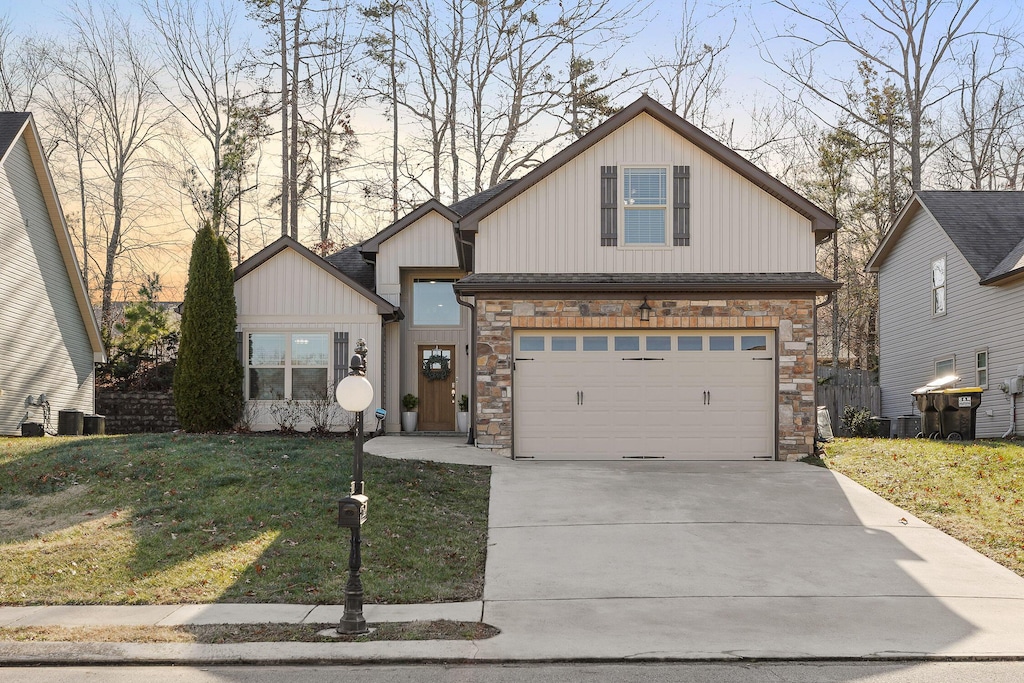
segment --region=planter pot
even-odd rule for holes
[[[468,433],[469,423],[469,412],[456,412],[457,422],[457,431],[464,433]]]
[[[418,417],[418,412],[402,412],[401,417],[401,422],[402,430],[406,432],[416,432]]]

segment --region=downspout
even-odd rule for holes
[[[460,305],[469,308],[471,317],[470,354],[470,375],[469,382],[470,410],[467,445],[475,445],[476,388],[476,365],[475,361],[476,351],[476,334],[477,330],[476,313],[476,309],[475,305],[470,303],[462,298],[460,294],[456,293],[456,300]]]
[[[821,303],[815,302],[813,308],[813,322],[814,328],[813,332],[815,341],[814,350],[815,348],[814,367],[814,391],[815,413],[815,434],[817,437],[817,408],[819,403],[818,396],[818,389],[819,387],[817,379],[818,346],[817,342],[818,336],[818,308],[830,305],[835,295],[835,292],[829,292]],[[833,359],[833,366],[836,370],[838,359]]]
[[[470,352],[469,357],[470,361],[469,402],[469,421],[467,445],[475,445],[475,427],[477,407],[476,394],[476,367],[477,331],[476,306],[463,299],[460,294],[456,291],[456,300],[458,304],[469,309],[471,317]],[[458,221],[453,224],[455,238],[459,246],[458,250],[461,255],[461,264],[466,271],[470,271],[467,255],[467,251],[470,246],[462,237]]]
[[[1011,419],[1009,428],[1002,436],[1003,440],[1009,437],[1016,431],[1016,407],[1015,400],[1016,394],[1010,393],[1011,405],[1011,410],[1010,415]]]

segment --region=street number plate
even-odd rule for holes
[[[962,408],[964,407],[969,408],[971,407],[971,396],[962,396],[958,398],[958,406]]]

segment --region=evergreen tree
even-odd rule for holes
[[[197,234],[193,246],[182,314],[180,351],[174,377],[174,399],[177,418],[186,431],[201,432],[229,429],[235,424],[241,412],[243,372],[236,355],[236,306],[233,291],[233,273],[226,244],[223,238],[217,236],[208,223]]]

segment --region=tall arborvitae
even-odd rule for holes
[[[233,273],[227,248],[224,239],[215,235],[208,223],[197,234],[193,245],[182,314],[180,347],[174,378],[174,401],[178,419],[185,431],[202,432],[230,429],[236,422],[241,412],[243,371],[237,358],[236,325],[236,307],[233,289]]]

